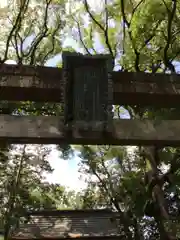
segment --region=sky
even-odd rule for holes
[[[71,159],[67,160],[64,160],[59,157],[59,153],[55,148],[55,146],[53,146],[52,149],[52,151],[49,157],[49,162],[54,171],[52,174],[46,175],[46,180],[51,183],[58,183],[69,188],[70,190],[74,190],[78,191],[84,188],[85,188],[86,185],[84,181],[79,179],[80,176],[78,170],[78,164],[80,161],[80,160],[77,155]]]

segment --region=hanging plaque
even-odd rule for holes
[[[105,123],[109,122],[112,118],[112,96],[113,98],[111,71],[112,73],[112,58],[108,55],[93,55],[95,56],[78,54],[78,53],[63,52],[63,76],[64,82],[63,86],[64,92],[64,118],[65,124],[74,124],[79,123],[85,126],[92,127],[99,123]]]

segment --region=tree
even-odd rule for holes
[[[74,37],[87,54],[93,54],[98,53],[96,42],[98,38],[105,53],[109,52],[114,59],[114,67],[122,70],[120,71],[134,71],[138,72],[143,71],[154,73],[158,72],[173,73],[177,71],[175,65],[179,60],[179,52],[180,48],[179,41],[179,16],[180,6],[179,1],[174,0],[132,1],[115,0],[110,2],[106,0],[102,1],[98,8],[92,8],[87,0],[83,0],[80,4],[76,4],[77,8],[71,12],[72,16],[69,24],[76,22],[76,31],[72,28],[75,33]],[[177,239],[179,224],[172,223],[174,218],[169,206],[173,204],[176,214],[179,210],[179,200],[177,196],[179,191],[179,149],[167,148],[160,149],[153,146],[151,147],[140,147],[136,153],[136,157],[138,165],[135,170],[132,168],[123,173],[123,179],[129,179],[128,183],[124,180],[118,180],[115,184],[121,184],[119,188],[123,191],[123,183],[126,186],[124,190],[130,188],[129,193],[118,195],[123,196],[122,200],[118,199],[118,203],[124,202],[120,209],[120,213],[126,209],[125,216],[130,209],[131,217],[126,219],[127,225],[133,229],[132,236],[139,240],[143,231],[143,237],[145,237],[147,232],[154,234],[156,239],[160,233],[159,239]],[[86,154],[82,157],[89,160],[85,163],[91,171],[91,175],[95,175],[98,179],[98,184],[107,192],[103,196],[107,198],[112,190],[109,185],[112,175],[107,172],[105,179],[108,179],[105,184],[103,179],[99,178],[102,173],[102,162],[99,163],[99,150],[94,151],[93,147],[85,146],[81,151]],[[178,118],[179,108],[168,110],[148,107],[142,108],[135,106],[123,106],[128,112],[131,118],[148,118],[153,119],[172,118]],[[144,211],[134,204],[134,185],[136,181],[139,184],[137,189],[141,189],[138,201],[144,200]],[[118,163],[120,167],[117,174],[122,177],[122,166]],[[114,206],[114,197],[110,203]],[[162,171],[165,165],[168,170]],[[123,150],[119,148],[117,155]],[[173,201],[170,196],[176,196]],[[147,229],[142,231],[142,225]],[[117,111],[121,106],[116,106]],[[127,162],[126,156],[123,161]],[[84,21],[85,14],[87,21]],[[146,216],[151,217],[150,221]],[[127,173],[130,177],[125,177]],[[107,205],[109,204],[109,200],[107,200]],[[143,160],[144,166],[141,165]],[[142,182],[144,187],[141,188]],[[156,227],[156,231],[152,230]],[[134,220],[136,216],[137,221]],[[124,229],[126,224],[124,222]],[[176,202],[175,206],[173,202]],[[177,216],[176,221],[178,222]]]
[[[136,156],[129,153],[127,148],[123,147],[99,147],[83,146],[81,152],[82,163],[81,167],[81,171],[83,171],[87,177],[88,185],[89,186],[85,191],[83,195],[84,203],[84,207],[90,207],[94,206],[94,208],[100,207],[101,208],[111,208],[119,212],[121,219],[122,228],[126,237],[127,235],[129,239],[133,239],[136,237],[137,239],[141,236],[141,232],[145,231],[142,225],[140,230],[135,226],[139,223],[140,224],[141,218],[143,214],[143,209],[142,207],[145,203],[146,199],[146,195],[144,186],[142,181],[143,173],[139,169],[139,160]],[[129,226],[134,229],[134,234],[129,230]],[[135,232],[139,232],[137,238]],[[97,178],[91,177],[93,175]]]
[[[0,64],[5,63],[8,59],[13,60],[18,64],[42,65],[46,64],[47,60],[61,51],[61,37],[65,22],[65,1],[43,0],[39,1],[31,0],[25,0],[23,1],[14,1],[4,6],[0,10],[1,33],[0,38],[1,49],[0,54]],[[1,210],[0,214],[1,222],[4,226],[4,237],[7,239],[11,229],[19,223],[19,216],[30,209],[51,208],[64,201],[64,188],[61,186],[48,185],[44,183],[43,174],[46,172],[53,172],[46,158],[51,150],[43,146],[37,146],[31,149],[25,145],[22,147],[1,143],[0,146],[0,186],[1,190],[0,197]],[[16,102],[0,101],[0,112],[3,114],[22,114],[20,115],[32,114],[36,115],[40,113],[46,115],[51,114],[51,116],[62,109],[59,105],[52,104],[28,102]],[[57,196],[49,196],[48,191],[53,195],[56,188]]]
[[[0,184],[1,196],[0,206],[1,208],[0,217],[3,222],[4,226],[4,234],[5,240],[9,234],[12,229],[18,226],[20,219],[20,217],[25,215],[29,211],[34,210],[49,209],[68,208],[73,206],[71,201],[75,193],[68,191],[64,187],[59,184],[52,184],[45,182],[44,173],[51,173],[53,170],[47,160],[49,154],[51,149],[43,146],[37,145],[36,147],[27,145],[17,147],[14,145],[11,150],[7,159],[1,165],[0,178],[1,186]]]
[[[24,208],[28,208],[28,205],[31,205],[30,189],[36,188],[36,184],[40,184],[42,177],[42,172],[47,171],[52,171],[49,164],[46,159],[48,153],[46,148],[43,152],[39,148],[34,149],[34,153],[28,151],[27,146],[25,145],[18,149],[14,147],[9,153],[8,159],[4,163],[4,167],[2,163],[1,174],[1,214],[3,215],[5,227],[4,228],[4,232],[5,239],[7,238],[11,227],[16,221],[17,217],[19,217],[19,214],[23,214]]]
[[[162,72],[171,73],[176,71],[175,62],[179,62],[179,30],[180,22],[179,18],[180,6],[179,1],[161,0],[124,0],[102,1],[96,8],[92,8],[87,0],[79,1],[68,1],[70,7],[69,12],[65,12],[65,1],[61,0],[54,1],[50,0],[34,1],[27,0],[19,2],[12,10],[12,4],[1,11],[2,17],[8,14],[10,18],[1,18],[4,27],[0,36],[1,50],[0,55],[2,64],[8,59],[13,59],[19,64],[42,65],[46,64],[48,59],[60,53],[62,49],[63,36],[73,35],[85,53],[92,54],[99,52],[95,44],[99,38],[103,53],[110,53],[114,60],[114,68],[123,71],[135,71]],[[178,239],[180,226],[177,216],[179,209],[179,148],[174,148],[138,147],[133,150],[131,155],[126,147],[82,146],[80,150],[81,162],[81,171],[86,174],[88,186],[81,194],[83,202],[78,200],[80,196],[66,191],[60,186],[51,186],[42,183],[41,174],[37,176],[34,172],[30,179],[33,180],[28,182],[27,174],[32,166],[25,163],[24,159],[32,159],[34,155],[30,156],[22,152],[18,157],[18,164],[13,167],[10,175],[2,175],[6,182],[13,177],[21,170],[22,175],[13,182],[13,186],[18,182],[18,190],[14,187],[10,190],[9,184],[4,188],[3,204],[7,204],[2,214],[5,221],[6,237],[12,224],[12,215],[14,221],[18,209],[26,210],[44,207],[71,207],[68,194],[78,202],[72,207],[92,207],[109,207],[120,213],[122,234],[128,239]],[[54,104],[27,102],[16,103],[12,102],[1,102],[1,113],[10,114],[56,115],[61,113],[61,104]],[[177,117],[179,109],[173,109],[141,108],[137,106],[123,106],[131,118],[145,118],[156,119]],[[1,152],[2,174],[10,162],[9,154],[12,153],[11,146],[1,143]],[[59,146],[62,156],[68,158],[73,149],[69,146]],[[46,165],[38,166],[39,162],[36,166],[42,174]],[[118,117],[120,110],[121,106],[115,106],[115,113]],[[28,202],[22,197],[27,195]],[[175,218],[177,224],[172,223]],[[46,192],[50,189],[50,195]]]

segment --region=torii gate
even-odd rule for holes
[[[113,120],[111,113],[111,105],[130,105],[168,107],[176,107],[180,105],[180,75],[176,74],[161,74],[117,72],[112,71],[110,58],[106,55],[84,56],[80,54],[71,53],[63,53],[63,69],[57,68],[37,66],[9,65],[4,64],[0,65],[0,100],[18,101],[59,102],[63,104],[65,113],[61,116],[22,116],[0,115],[0,140],[6,141],[10,143],[53,144],[67,143],[70,144],[101,144],[124,145],[139,145],[180,146],[180,120],[137,120],[125,119]]]

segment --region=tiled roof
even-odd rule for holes
[[[71,238],[84,237],[116,236],[120,235],[121,229],[119,229],[119,218],[117,214],[112,212],[108,210],[90,210],[86,211],[78,210],[69,210],[71,211],[65,210],[67,211],[43,211],[39,212],[29,213],[30,218],[28,222],[20,225],[18,229],[15,230],[11,238],[17,239],[48,238],[66,238],[73,237]]]

